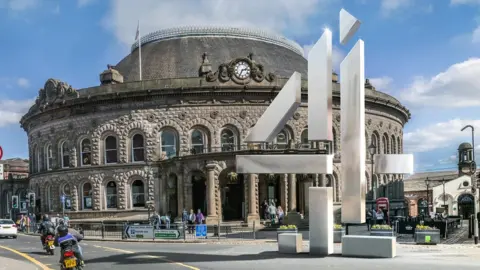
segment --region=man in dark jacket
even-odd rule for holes
[[[54,225],[50,220],[49,216],[48,215],[44,215],[42,224],[40,226],[39,231],[41,235],[40,237],[41,239],[42,246],[46,245],[45,244],[45,239],[48,235],[55,236],[55,229]]]
[[[79,241],[83,240],[83,236],[77,230],[71,229],[64,225],[62,225],[57,228],[59,234],[55,238],[55,243],[54,241],[55,246],[60,246],[61,252],[60,263],[63,263],[64,257],[63,259],[63,254],[66,249],[71,249],[80,263],[81,267],[84,265],[84,261],[82,251],[80,246]]]

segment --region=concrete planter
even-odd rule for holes
[[[342,238],[345,234],[345,229],[343,228],[341,229],[334,229],[334,243],[342,243]]]
[[[280,234],[287,233],[298,233],[298,229],[277,229],[277,243],[279,239],[278,235]]]
[[[278,235],[278,251],[279,253],[288,254],[294,254],[301,253],[302,251],[302,245],[303,239],[302,234],[296,233],[283,233]]]
[[[370,234],[370,236],[381,236],[390,237],[394,236],[394,232],[391,230],[385,230],[375,229],[371,229]]]
[[[417,244],[428,244],[435,245],[440,243],[440,238],[441,240],[440,234],[440,230],[436,229],[431,229],[433,230],[416,230],[415,233],[414,237],[416,245]]]

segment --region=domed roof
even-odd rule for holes
[[[473,148],[471,144],[467,142],[463,142],[465,143],[461,143],[458,148],[458,150],[466,150],[471,149]]]
[[[264,66],[266,73],[270,72],[281,77],[290,77],[295,70],[301,73],[304,79],[307,75],[307,61],[303,56],[303,48],[296,43],[281,36],[264,31],[243,28],[223,27],[183,27],[163,30],[151,33],[141,38],[142,72],[142,80],[175,78],[198,77],[203,54],[207,53],[209,61],[213,69],[217,69],[219,65],[229,62],[234,59],[248,56],[252,54],[255,62]],[[131,54],[122,59],[115,67],[124,77],[124,81],[139,81],[139,75],[138,56],[139,58],[138,43],[136,42],[132,47]]]

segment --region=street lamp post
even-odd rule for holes
[[[472,129],[471,130],[472,144],[472,158],[474,166],[475,167],[473,172],[472,183],[472,189],[476,190],[477,188],[477,182],[475,178],[476,169],[475,156],[475,150],[474,137],[475,133],[474,128],[472,125],[467,125],[460,130],[463,131],[468,128]],[[478,206],[478,198],[477,193],[479,192],[475,192],[474,197],[474,243],[477,244],[479,239],[478,222],[477,212]]]
[[[427,189],[427,215],[431,214],[430,213],[429,205],[430,205],[429,193],[429,189],[431,180],[428,179],[428,176],[425,180],[425,182]]]
[[[370,154],[371,164],[371,173],[372,191],[373,201],[377,200],[376,199],[376,181],[374,181],[374,157],[377,148],[375,144],[372,142],[368,148],[369,154]]]
[[[442,179],[443,191],[443,203],[444,201],[443,205],[444,211],[446,206],[445,190],[445,186],[446,180],[444,179]],[[447,208],[447,213],[446,213],[448,216],[448,212],[449,212]]]

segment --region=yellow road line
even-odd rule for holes
[[[39,267],[43,270],[53,270],[44,264],[40,262],[32,257],[24,253],[23,253],[11,248],[3,246],[0,246],[0,248],[4,249],[21,256]]]
[[[163,258],[159,256],[147,255],[147,257],[152,258],[158,259],[168,263],[173,264],[187,268],[193,270],[200,270],[199,268],[189,265],[174,261],[164,258]],[[135,252],[126,250],[102,246],[94,245],[94,247],[101,248],[108,250],[115,251],[122,253],[131,254],[135,254]]]

